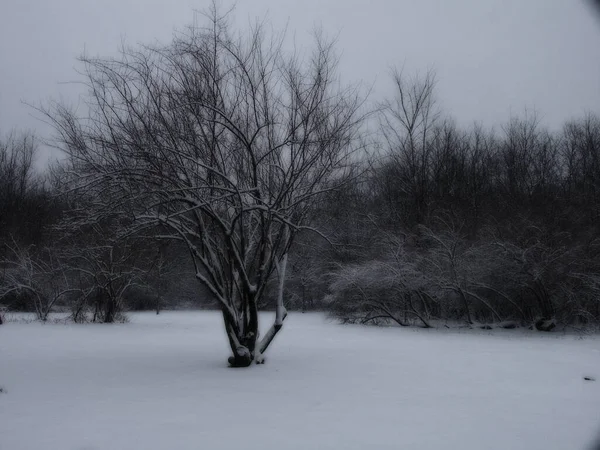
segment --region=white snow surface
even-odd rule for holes
[[[228,347],[218,312],[164,312],[131,314],[131,323],[110,325],[10,323],[0,326],[0,431],[0,450],[39,450],[296,449],[381,449],[544,450],[587,449],[600,428],[600,381],[584,381],[584,375],[600,379],[600,338],[506,330],[465,332],[340,325],[326,321],[322,315],[291,313],[266,355],[266,364],[240,369],[227,368]],[[265,330],[272,320],[271,314],[261,317]]]

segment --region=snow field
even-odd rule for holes
[[[129,324],[97,325],[10,323],[0,326],[0,429],[0,450],[70,450],[263,449],[433,449],[542,450],[586,449],[600,426],[600,381],[584,381],[583,376],[600,376],[600,338],[502,330],[460,332],[339,325],[326,321],[322,315],[292,313],[266,355],[266,364],[245,369],[227,369],[228,348],[219,313],[211,312],[133,313]],[[269,313],[261,316],[263,330],[273,321]]]

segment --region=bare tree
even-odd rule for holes
[[[14,242],[11,246],[5,245],[8,250],[7,254],[0,262],[0,267],[3,267],[3,281],[0,285],[0,300],[13,293],[22,294],[31,298],[38,319],[45,322],[58,301],[65,300],[67,296],[77,294],[79,290],[70,286],[67,271],[53,249],[45,248],[36,252],[34,248],[21,248]]]
[[[35,171],[34,162],[37,149],[37,141],[33,134],[27,132],[19,133],[12,131],[4,137],[0,136],[0,244],[6,242],[10,244],[15,241],[24,246],[32,244],[40,245],[45,225],[51,220],[52,214],[49,200],[43,184],[43,177]],[[27,226],[23,226],[26,222]]]
[[[247,34],[233,34],[226,15],[221,15],[213,4],[206,28],[190,27],[165,48],[124,49],[120,59],[83,58],[89,93],[89,117],[80,120],[74,111],[59,105],[48,111],[60,136],[60,147],[67,153],[73,186],[99,198],[92,207],[92,221],[104,215],[117,214],[130,219],[124,233],[176,240],[186,245],[195,267],[196,278],[209,290],[220,305],[233,356],[228,360],[233,367],[263,362],[263,354],[280,328],[287,313],[283,304],[283,290],[288,252],[298,231],[310,228],[306,215],[316,196],[341,186],[352,176],[351,155],[359,146],[362,100],[357,89],[340,87],[335,74],[336,59],[332,44],[317,36],[315,50],[307,57],[282,51],[283,37],[266,33],[264,26],[257,25]],[[258,335],[258,305],[270,277],[276,273],[280,280],[275,323],[261,340]]]
[[[571,122],[565,125],[560,142],[561,165],[560,163],[561,174],[564,180],[563,185],[563,193],[568,206],[570,219],[595,225],[600,217],[600,116],[589,114],[581,120]]]
[[[9,198],[23,197],[26,193],[33,181],[34,175],[33,164],[36,151],[36,143],[33,135],[29,133],[18,134],[12,131],[4,140],[0,140],[0,185],[2,188],[0,192],[4,201]]]
[[[511,296],[510,287],[518,286],[518,281],[509,279],[518,275],[518,269],[508,263],[495,244],[485,241],[470,241],[463,233],[463,224],[449,218],[445,219],[437,218],[441,225],[437,231],[421,225],[422,242],[427,249],[424,253],[423,260],[425,264],[421,269],[427,272],[432,285],[437,287],[441,293],[446,293],[446,301],[451,305],[457,303],[453,308],[457,313],[458,318],[463,318],[470,324],[482,319],[498,322],[508,319],[528,320],[520,305]],[[450,316],[447,310],[443,315]]]
[[[110,323],[123,319],[124,296],[132,286],[141,285],[145,274],[143,268],[137,266],[135,259],[138,253],[134,247],[125,241],[111,242],[110,238],[74,246],[64,252],[63,264],[71,274],[71,285],[76,286],[80,294],[76,301],[72,303],[72,317],[75,322],[90,320],[93,322]]]
[[[430,70],[424,76],[418,75],[411,78],[398,69],[393,69],[392,74],[395,90],[395,96],[381,105],[382,111],[381,130],[387,150],[393,161],[396,168],[395,177],[399,179],[399,201],[403,196],[409,204],[404,213],[415,213],[413,219],[415,224],[422,223],[427,209],[429,198],[429,186],[431,149],[429,143],[434,125],[440,116],[436,107],[434,95],[436,81],[434,72]]]
[[[530,225],[522,233],[520,242],[495,241],[495,245],[501,249],[506,260],[511,262],[512,268],[511,284],[519,289],[516,293],[520,298],[521,304],[530,311],[530,318],[535,320],[536,329],[549,331],[559,323],[566,324],[582,317],[588,322],[597,320],[598,303],[594,291],[594,284],[597,279],[598,267],[597,244],[592,241],[589,246],[576,245],[570,242],[571,236],[567,233],[551,233],[535,225]]]

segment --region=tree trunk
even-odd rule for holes
[[[465,311],[467,318],[467,323],[470,325],[474,324],[473,323],[468,300],[464,292],[461,288],[458,288],[458,292],[463,303],[465,310]]]
[[[116,302],[114,298],[110,295],[109,296],[107,300],[106,307],[104,314],[103,322],[106,323],[112,323],[115,321],[116,315]]]
[[[254,356],[249,348],[249,346],[255,347],[255,337],[253,344],[248,344],[247,340],[242,333],[244,331],[247,333],[254,331],[255,335],[258,331],[258,320],[255,321],[256,329],[252,330],[249,325],[246,330],[245,330],[241,330],[239,325],[235,319],[226,309],[223,309],[223,315],[225,328],[233,355],[228,360],[231,367],[247,367],[254,361]]]
[[[259,359],[256,363],[263,363],[264,361],[263,354],[266,350],[276,335],[282,327],[284,321],[287,316],[287,311],[284,306],[283,301],[285,279],[288,257],[287,252],[283,257],[281,262],[277,266],[279,277],[278,293],[276,307],[276,314],[275,321],[272,326],[261,341],[259,345],[258,352]]]
[[[259,326],[257,300],[253,294],[247,293],[247,317],[244,317],[241,325],[231,314],[226,308],[222,309],[226,332],[233,355],[228,360],[231,367],[247,367],[254,362],[261,365],[264,361],[263,354],[281,328],[284,320],[287,316],[287,312],[283,304],[283,294],[287,261],[287,254],[285,254],[279,264],[277,264],[279,279],[278,294],[276,308],[276,314],[275,321],[272,326],[262,339],[258,343]]]

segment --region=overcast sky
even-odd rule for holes
[[[319,25],[331,36],[338,36],[338,50],[342,54],[341,69],[346,80],[375,83],[375,96],[386,95],[390,65],[404,66],[407,71],[435,69],[438,76],[438,100],[443,109],[463,124],[479,121],[488,126],[499,125],[526,108],[539,110],[544,124],[556,129],[564,121],[590,111],[600,112],[600,19],[583,0],[247,0],[238,0],[236,17],[241,26],[266,13],[275,28],[287,27],[300,45],[309,44],[311,31]],[[64,82],[76,79],[77,56],[85,50],[90,55],[113,55],[123,38],[128,43],[168,42],[175,28],[181,28],[192,21],[194,9],[205,9],[208,1],[178,0],[0,0],[0,133],[12,128],[31,129],[45,137],[50,131],[23,102],[39,104],[51,98],[75,101],[77,88]]]

